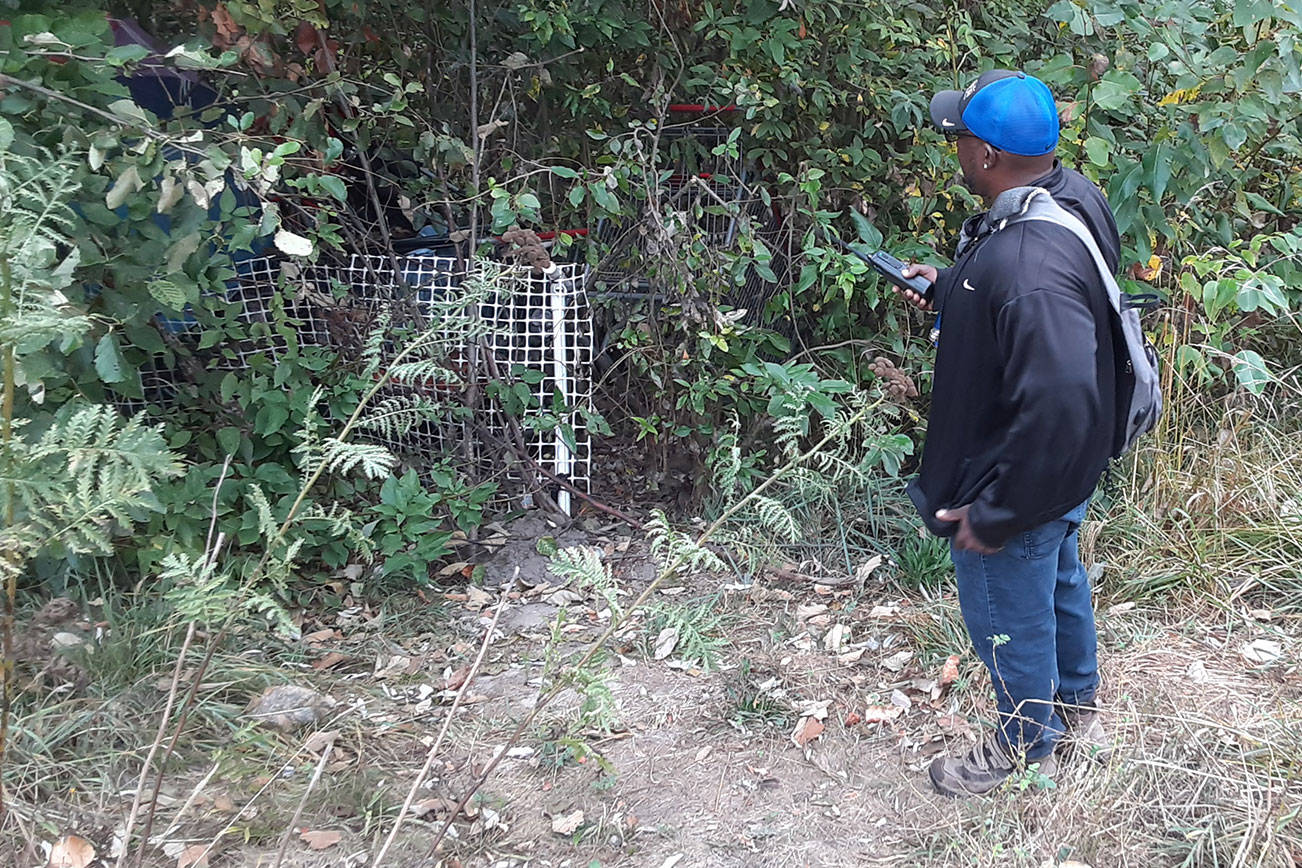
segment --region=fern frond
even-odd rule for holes
[[[683,571],[700,572],[723,572],[726,566],[715,553],[699,545],[690,537],[672,529],[663,511],[655,510],[647,524],[650,552],[659,564],[661,571],[672,575]]]
[[[388,476],[397,464],[397,458],[387,449],[376,444],[344,442],[334,437],[329,437],[322,440],[320,446],[321,450],[320,459],[329,473],[347,474],[358,468],[367,477],[373,479],[382,479]]]
[[[41,534],[40,548],[54,547],[87,554],[110,554],[116,525],[130,526],[134,512],[156,504],[151,491],[158,482],[181,473],[178,458],[168,450],[159,429],[143,425],[140,416],[126,421],[112,408],[105,406],[68,404],[56,413],[48,428],[34,443],[22,438],[16,440],[4,460],[17,499],[17,523],[33,528]]]
[[[614,583],[609,568],[603,561],[602,549],[594,546],[576,546],[558,551],[548,563],[548,570],[564,581],[572,581],[580,588],[606,589]]]
[[[759,522],[769,531],[779,536],[786,542],[794,542],[801,538],[801,532],[796,520],[784,505],[776,499],[762,495],[754,498],[755,509]]]
[[[270,503],[260,486],[251,483],[246,486],[245,497],[253,505],[257,515],[259,532],[265,539],[269,539],[275,535],[278,530],[278,524],[274,517]]]

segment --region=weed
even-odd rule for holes
[[[728,702],[727,722],[743,733],[768,729],[786,729],[791,723],[790,707],[776,693],[776,679],[760,680],[752,670],[752,664],[750,658],[743,658],[738,667],[729,677],[725,685]]]
[[[719,668],[722,652],[729,645],[724,635],[725,616],[717,610],[718,596],[712,596],[694,603],[662,603],[650,609],[644,635],[649,644],[654,645],[664,630],[672,630],[676,638],[673,653],[684,662],[708,672]]]
[[[898,568],[897,581],[904,590],[913,591],[923,588],[937,589],[953,573],[948,540],[928,534],[909,533],[904,535],[896,549],[894,559]]]

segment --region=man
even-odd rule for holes
[[[1112,214],[1099,188],[1055,159],[1060,126],[1053,98],[1045,84],[1019,71],[996,70],[984,73],[965,90],[937,92],[930,105],[932,121],[956,143],[964,184],[992,209],[964,223],[954,266],[941,270],[918,264],[908,270],[934,281],[933,303],[905,292],[916,306],[939,310],[937,352],[927,439],[919,476],[909,486],[909,494],[930,531],[950,538],[961,610],[975,649],[990,672],[998,702],[999,728],[964,756],[939,758],[930,767],[931,781],[942,794],[965,795],[989,792],[1018,770],[1034,765],[1041,773],[1052,773],[1055,748],[1066,733],[1080,743],[1102,740],[1093,700],[1098,682],[1091,590],[1077,551],[1077,530],[1112,449],[1117,388],[1109,300],[1090,251],[1065,228],[1041,221],[1005,222],[1016,189],[1041,186],[1091,230],[1109,267],[1115,271],[1121,247]]]

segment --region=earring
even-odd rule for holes
[[[987,163],[983,164],[983,169],[989,170],[989,165],[990,164]]]

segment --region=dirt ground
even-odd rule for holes
[[[712,668],[663,650],[642,622],[616,634],[604,663],[612,710],[601,729],[575,731],[582,699],[570,689],[543,710],[452,826],[437,855],[430,852],[435,832],[537,701],[548,655],[585,649],[610,623],[605,603],[548,573],[537,542],[551,531],[529,518],[500,533],[479,587],[470,582],[425,598],[435,617],[386,622],[379,636],[363,606],[320,614],[304,626],[303,663],[286,679],[328,695],[332,703],[316,726],[277,736],[283,766],[241,775],[238,748],[214,755],[213,775],[200,766],[168,776],[153,864],[185,868],[206,849],[210,866],[274,866],[287,829],[283,866],[370,865],[439,732],[447,725],[430,773],[383,864],[394,866],[686,866],[1049,865],[1083,852],[1118,854],[1093,866],[1160,864],[1125,855],[1124,830],[1101,830],[1093,841],[1071,840],[1072,830],[1022,824],[1006,859],[980,803],[947,801],[931,793],[924,768],[938,752],[968,746],[989,716],[988,691],[947,598],[904,597],[875,574],[843,586],[820,585],[792,574],[762,576],[748,584],[734,576],[697,576],[653,594],[652,604],[684,605],[723,616],[716,632],[727,640]],[[1300,691],[1294,668],[1245,666],[1241,650],[1257,637],[1249,631],[1218,634],[1126,605],[1099,613],[1110,725],[1120,741],[1138,748],[1155,718],[1197,714],[1244,730],[1297,709]],[[598,546],[628,604],[655,576],[649,555],[615,526],[563,533],[555,542]],[[105,854],[130,800],[105,798],[102,813],[31,819],[33,829],[75,828]],[[501,598],[506,602],[484,659],[452,721],[446,719]],[[1029,778],[1024,802],[1050,813],[1057,795]],[[1061,770],[1062,779],[1097,774],[1084,759]],[[967,846],[993,848],[990,853],[963,855]]]

